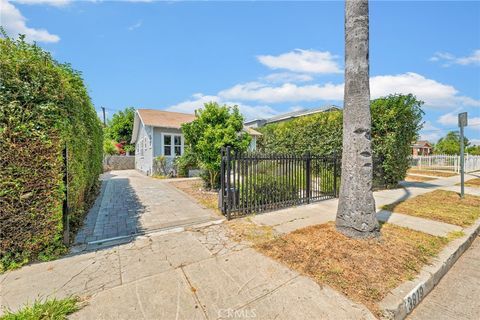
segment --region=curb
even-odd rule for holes
[[[461,255],[469,248],[471,244],[480,233],[480,218],[471,226],[463,229],[465,236],[451,241],[439,254],[433,261],[431,265],[425,266],[414,280],[402,283],[401,285],[391,291],[379,304],[380,309],[383,315],[381,319],[396,320],[405,319],[408,315],[438,283],[442,278],[452,267]]]

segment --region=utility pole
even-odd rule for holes
[[[460,130],[460,166],[461,188],[461,198],[464,198],[464,127],[468,125],[468,116],[467,112],[463,112],[458,114],[458,123]]]
[[[100,107],[102,108],[103,116],[103,124],[105,128],[106,126],[106,118],[105,107]]]

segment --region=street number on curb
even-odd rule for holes
[[[404,299],[405,307],[406,305],[407,314],[411,312],[418,304],[423,298],[424,296],[424,283],[421,283],[410,292]]]

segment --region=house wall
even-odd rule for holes
[[[140,171],[148,175],[152,174],[153,148],[153,128],[150,126],[145,126],[142,122],[139,127],[139,130],[135,146],[135,168]]]
[[[153,154],[153,158],[164,155],[164,135],[181,135],[181,141],[182,155],[184,151],[184,145],[185,143],[183,135],[180,129],[164,128],[156,127],[152,129],[154,133],[153,136],[154,145]],[[167,170],[173,169],[173,164],[175,157],[173,147],[172,148],[172,155],[168,156],[165,156],[167,161]]]

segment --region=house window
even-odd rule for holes
[[[180,135],[164,135],[164,142],[163,146],[164,150],[164,155],[166,156],[170,156],[174,155],[177,156],[181,156],[182,152],[182,140]]]
[[[182,152],[181,136],[174,136],[174,148],[175,156],[181,156]]]
[[[172,136],[170,135],[164,135],[164,155],[167,156],[171,156],[172,138]]]

